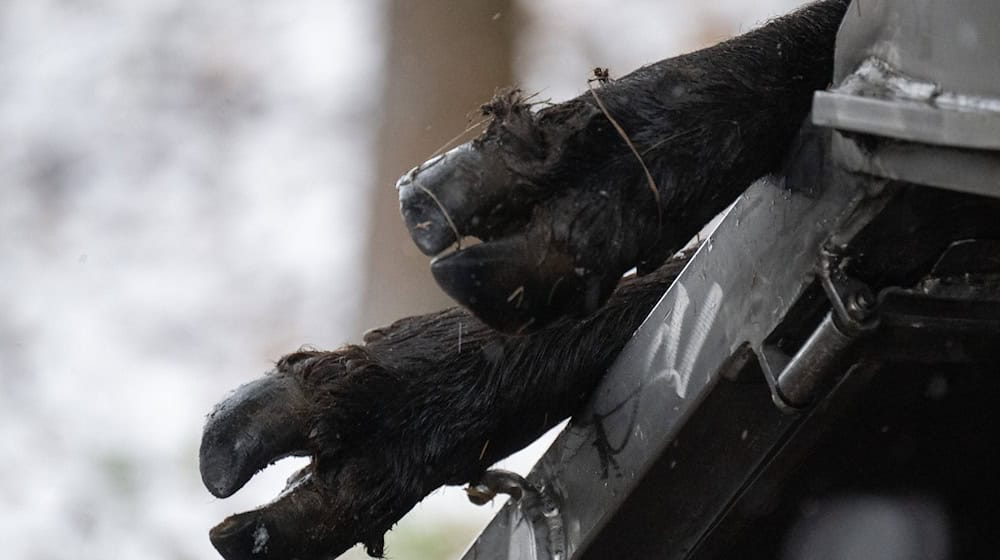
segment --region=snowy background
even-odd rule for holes
[[[231,388],[265,371],[278,356],[303,344],[332,348],[358,337],[352,296],[364,280],[358,274],[371,174],[374,131],[385,32],[385,5],[376,1],[0,0],[0,540],[3,559],[215,559],[206,530],[230,513],[271,500],[295,465],[285,462],[263,473],[232,499],[217,501],[202,488],[197,471],[197,450],[204,414]],[[791,0],[666,1],[562,0],[521,3],[524,17],[516,63],[521,86],[557,100],[579,93],[594,66],[610,66],[613,76],[668,55],[722,39],[799,3]],[[460,492],[438,492],[405,520],[391,557],[412,558],[406,534],[444,535],[460,549],[492,513],[466,504]],[[524,471],[532,460],[523,458],[507,465]]]

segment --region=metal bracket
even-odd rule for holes
[[[779,409],[785,412],[797,412],[813,403],[823,389],[832,386],[833,381],[841,371],[843,360],[857,339],[877,328],[876,299],[867,285],[847,275],[844,270],[845,259],[840,250],[828,244],[822,250],[820,261],[819,280],[831,307],[795,354],[790,356],[775,343],[765,342],[761,349],[761,365],[772,391],[772,398]]]
[[[529,521],[534,533],[533,543],[546,543],[538,546],[547,554],[546,558],[553,560],[561,560],[565,558],[566,540],[557,500],[545,486],[536,486],[517,473],[499,469],[493,469],[485,472],[476,483],[469,485],[466,489],[467,496],[473,504],[484,505],[499,494],[508,495],[512,501],[516,502],[525,519]]]
[[[856,336],[872,330],[877,327],[878,319],[876,313],[876,298],[868,286],[864,283],[848,275],[844,270],[847,263],[842,248],[829,245],[823,247],[820,259],[820,272],[819,277],[823,288],[831,304],[837,326],[849,336]]]

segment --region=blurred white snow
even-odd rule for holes
[[[379,82],[381,21],[379,3],[296,0],[292,2],[133,0],[82,1],[16,0],[0,6],[0,310],[0,532],[5,559],[212,558],[206,530],[227,514],[270,500],[288,471],[270,473],[232,501],[216,501],[202,489],[197,470],[197,443],[204,415],[229,389],[265,371],[278,356],[305,343],[334,347],[347,340],[358,248],[372,134],[369,122]]]

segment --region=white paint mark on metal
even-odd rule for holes
[[[674,306],[657,333],[658,340],[654,350],[649,356],[649,366],[659,366],[660,372],[653,380],[667,379],[674,386],[678,396],[685,398],[696,360],[700,354],[718,314],[724,293],[718,283],[713,283],[706,298],[690,328],[690,336],[681,353],[681,337],[684,332],[684,319],[685,313],[691,302],[688,290],[679,282],[675,287],[676,292]]]

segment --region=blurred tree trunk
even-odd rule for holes
[[[367,280],[359,315],[360,330],[381,325],[405,316],[453,305],[435,284],[429,270],[429,258],[421,254],[409,239],[400,217],[394,183],[399,176],[430,157],[436,150],[478,119],[478,106],[490,98],[496,89],[512,84],[511,60],[512,42],[516,20],[512,0],[480,0],[475,2],[391,0],[389,11],[389,45],[376,156],[376,185],[372,192],[370,228],[368,243]]]

